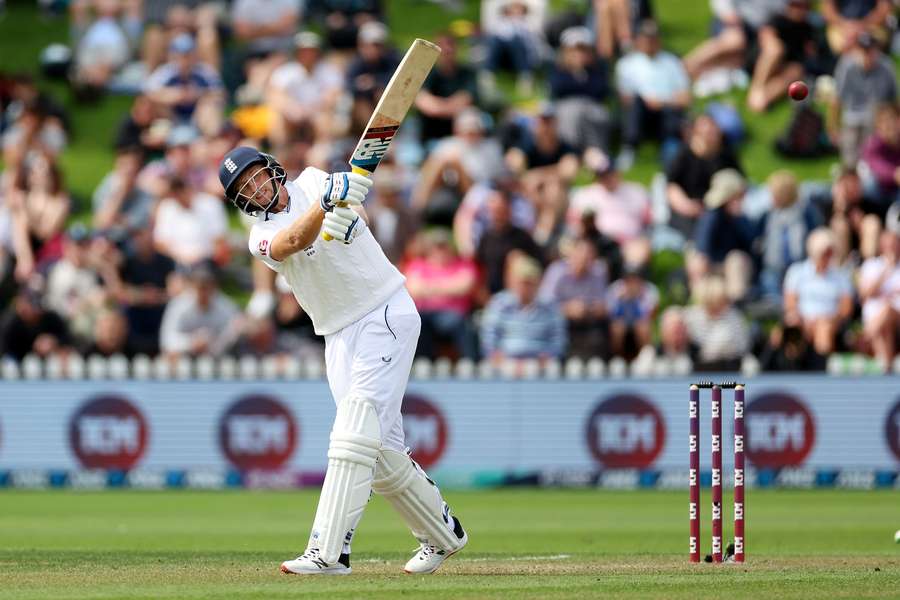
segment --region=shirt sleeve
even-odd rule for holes
[[[501,333],[501,317],[503,310],[503,300],[502,296],[495,296],[487,305],[482,316],[481,325],[481,335],[482,347],[484,355],[488,356],[498,349],[499,341]]]
[[[787,270],[784,281],[784,293],[795,293],[798,291],[800,275],[800,269],[804,263],[800,262],[792,265]]]
[[[251,228],[248,245],[251,253],[255,258],[260,260],[274,271],[280,273],[284,262],[278,261],[271,257],[271,247],[273,239],[280,229],[273,221],[259,221]]]
[[[164,312],[160,327],[160,347],[163,352],[186,352],[190,350],[191,346],[191,336],[180,328],[180,322],[185,311],[186,306],[182,297],[176,297],[169,303]]]

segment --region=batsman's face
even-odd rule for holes
[[[250,204],[262,209],[269,207],[278,192],[278,183],[271,170],[261,165],[253,165],[240,175],[237,184],[237,197],[243,200],[248,200]],[[269,212],[277,212],[283,209],[281,197]]]

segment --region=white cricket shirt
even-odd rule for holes
[[[387,258],[382,249],[361,219],[358,227],[364,228],[350,245],[335,241],[325,242],[318,234],[313,244],[280,262],[272,259],[269,253],[274,236],[304,214],[311,205],[319,202],[327,175],[324,171],[310,167],[284,186],[289,195],[289,204],[284,211],[258,219],[250,231],[249,246],[251,253],[285,278],[300,305],[312,320],[316,334],[327,335],[340,330],[358,320],[383,303],[397,290],[404,285],[405,278]]]

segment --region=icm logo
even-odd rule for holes
[[[756,467],[767,468],[776,468],[802,465],[815,444],[815,425],[811,413],[801,400],[790,394],[777,392],[759,396],[749,403],[746,409],[746,451],[749,459]]]
[[[116,396],[102,396],[86,401],[72,417],[69,426],[70,446],[84,468],[93,469],[110,469],[129,470],[138,463],[145,451],[149,434],[147,424],[142,414],[131,402]]]
[[[446,448],[448,439],[448,429],[446,420],[440,410],[430,401],[418,395],[406,394],[402,405],[403,425],[406,444],[410,447],[413,459],[425,469],[439,462]]]
[[[885,425],[885,432],[887,445],[891,450],[896,458],[900,461],[900,400],[899,400],[888,413]]]
[[[586,437],[587,444],[593,457],[606,468],[645,468],[651,466],[664,446],[666,433],[664,423],[660,413],[653,404],[639,395],[621,394],[609,398],[600,403],[587,420]]]
[[[219,426],[219,435],[220,447],[229,461],[240,470],[276,470],[282,467],[291,457],[296,447],[298,438],[298,429],[292,414],[282,403],[268,396],[251,395],[237,401],[222,415]]]

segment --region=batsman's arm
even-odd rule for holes
[[[279,262],[311,245],[315,240],[322,227],[325,213],[318,203],[313,203],[307,211],[286,228],[279,231],[272,240],[270,254],[271,258]]]

